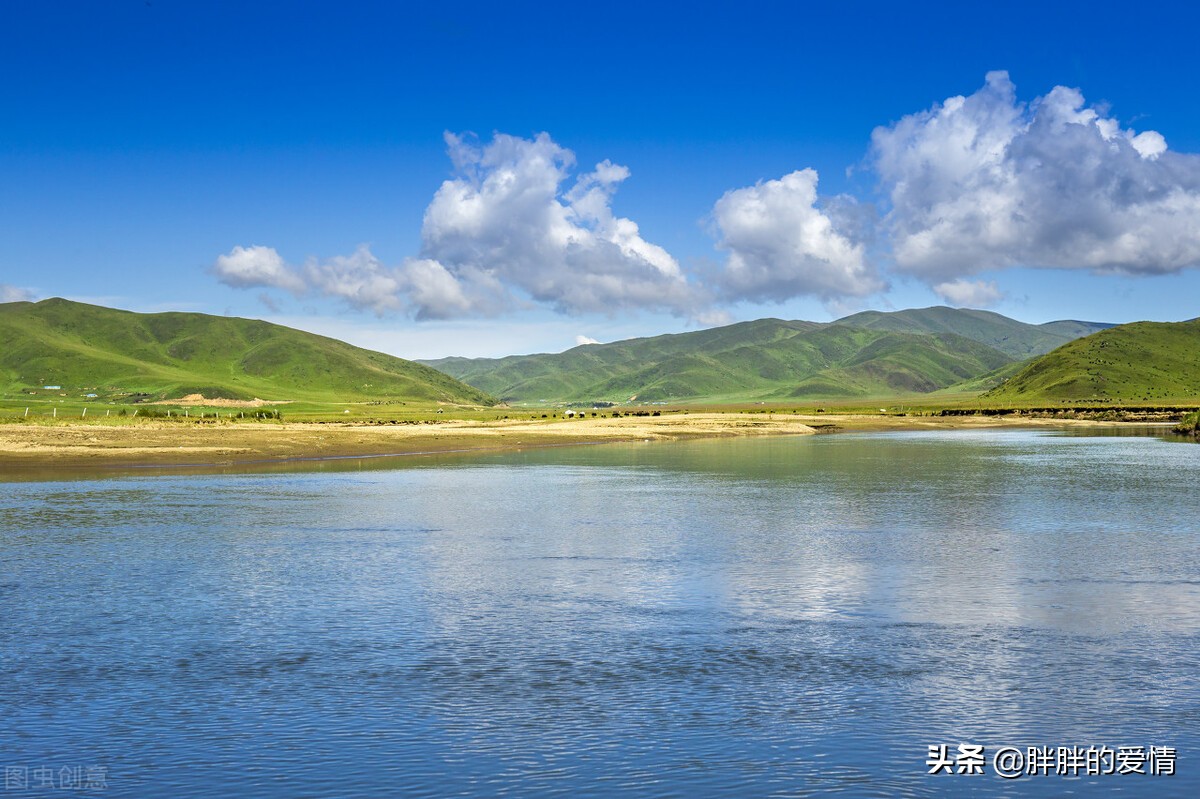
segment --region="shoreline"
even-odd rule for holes
[[[1146,428],[1166,425],[1090,420],[993,416],[907,416],[698,413],[648,417],[542,421],[445,421],[434,426],[240,422],[220,425],[187,425],[156,421],[119,425],[71,423],[54,425],[17,423],[0,425],[0,473],[30,469],[86,467],[220,467],[310,461],[494,452],[539,447],[757,436],[830,434],[837,432],[1072,427]]]

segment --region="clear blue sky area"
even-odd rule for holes
[[[826,320],[857,310],[952,304],[987,307],[1020,319],[1178,320],[1200,316],[1200,135],[1198,9],[1194,4],[1020,3],[409,3],[183,2],[0,2],[0,300],[62,296],[137,310],[191,310],[272,319],[410,358],[562,350],[581,337],[609,340],[766,316]],[[574,187],[605,160],[629,174],[598,171]],[[475,134],[456,146],[445,134]]]

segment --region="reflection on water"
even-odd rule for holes
[[[1031,794],[1195,795],[1200,661],[1200,449],[1144,438],[959,431],[591,447],[409,462],[362,462],[287,474],[186,475],[4,484],[0,502],[0,685],[0,763],[29,766],[104,765],[109,796],[637,795],[668,796]],[[1180,749],[1175,778],[931,778],[923,773],[929,743],[1003,745],[1170,745]]]

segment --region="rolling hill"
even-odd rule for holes
[[[863,397],[927,393],[966,385],[976,392],[990,388],[1013,371],[1019,361],[1107,325],[1084,322],[1058,322],[1032,326],[990,312],[931,308],[892,313],[866,312],[827,324],[766,318],[707,330],[577,347],[565,352],[490,359],[447,358],[422,362],[509,401],[654,401],[699,399],[746,400]]]
[[[912,309],[893,312],[866,311],[836,320],[833,324],[876,330],[919,334],[926,333],[952,333],[987,345],[1007,354],[1017,361],[1044,354],[1072,340],[1112,327],[1110,324],[1069,320],[1056,321],[1038,325],[1028,324],[988,311],[937,306],[923,309]]]
[[[702,331],[578,347],[563,353],[490,359],[452,358],[426,362],[488,392],[511,401],[661,401],[679,399],[781,399],[887,395],[931,392],[1001,367],[1013,359],[994,349],[954,334],[915,335],[858,329],[850,327],[766,319]]]
[[[992,400],[1017,403],[1067,401],[1179,402],[1200,400],[1200,319],[1177,323],[1141,322],[1117,326],[1068,343],[1026,365],[1002,384],[982,396]]]
[[[200,393],[209,398],[338,401],[385,399],[488,405],[495,401],[485,393],[426,366],[317,335],[261,321],[187,313],[142,314],[57,299],[0,304],[0,392],[19,393],[53,384],[70,393],[89,391],[106,398],[140,394],[162,399]]]

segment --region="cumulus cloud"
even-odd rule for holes
[[[6,284],[0,283],[0,303],[7,303],[29,301],[33,301],[35,298],[33,293],[26,289]]]
[[[237,288],[265,287],[287,289],[298,296],[313,293],[341,300],[352,309],[370,311],[380,316],[397,311],[411,311],[419,318],[446,318],[463,315],[472,309],[472,303],[464,294],[462,285],[437,262],[424,259],[407,259],[400,266],[390,267],[382,263],[364,243],[348,256],[336,256],[323,260],[311,258],[301,267],[290,266],[273,249],[264,247],[234,248],[229,255],[219,257],[213,268],[221,282]],[[261,292],[257,298],[272,311],[279,311],[279,305],[269,293]]]
[[[489,310],[528,298],[567,314],[649,308],[687,314],[698,305],[700,294],[686,279],[677,262],[666,250],[642,238],[637,223],[614,214],[610,204],[619,185],[631,175],[627,168],[604,160],[569,184],[574,164],[574,154],[543,133],[530,140],[497,133],[489,144],[482,146],[469,137],[445,135],[457,175],[441,185],[424,215],[422,257],[441,265],[447,275],[458,283],[471,309]],[[440,309],[422,305],[422,309],[436,316]]]
[[[949,304],[961,307],[980,308],[990,307],[1001,300],[1004,296],[994,281],[987,282],[980,280],[972,281],[963,279],[939,283],[933,286],[933,290]]]
[[[576,346],[593,345],[601,343],[598,340],[581,334],[582,335],[576,335],[575,340]]]
[[[212,269],[220,282],[235,288],[276,288],[299,294],[306,290],[306,284],[302,277],[289,267],[274,248],[256,245],[248,247],[235,246],[229,253],[218,257]]]
[[[1006,72],[991,72],[983,88],[968,97],[952,97],[930,109],[875,130],[872,139],[873,163],[892,205],[886,218],[896,267],[955,292],[965,291],[956,277],[1016,265],[1138,274],[1164,274],[1200,264],[1200,156],[1172,152],[1157,131],[1134,132],[1087,103],[1078,90],[1060,86],[1028,104],[1021,103]]]
[[[866,261],[864,244],[839,229],[830,215],[818,207],[817,171],[805,168],[776,180],[760,181],[756,185],[727,192],[716,202],[712,215],[718,247],[729,254],[717,280],[726,299],[761,301],[780,301],[806,294],[829,301],[848,296],[862,296],[879,291],[886,286],[875,269]]]
[[[726,310],[717,308],[713,308],[707,310],[701,311],[693,315],[691,320],[701,327],[717,327],[732,324],[735,320],[732,314]]]
[[[486,298],[473,299],[467,296],[465,285],[435,260],[410,258],[397,267],[386,267],[365,245],[361,245],[351,256],[338,256],[322,261],[310,260],[303,270],[305,278],[314,291],[342,300],[355,309],[371,311],[380,316],[397,311],[411,311],[418,318],[450,318],[467,315],[486,306]]]
[[[401,310],[404,306],[403,294],[404,284],[402,270],[387,267],[374,256],[367,245],[360,245],[354,253],[348,256],[336,256],[320,262],[311,258],[302,271],[308,285],[316,292],[345,301],[351,307],[362,310],[370,310],[380,315],[390,311]]]
[[[568,315],[636,309],[662,310],[688,316],[702,307],[705,294],[685,277],[677,261],[665,249],[644,239],[636,222],[615,215],[610,204],[619,185],[631,175],[627,168],[605,160],[573,179],[574,154],[543,133],[531,139],[498,134],[484,146],[471,137],[445,134],[455,174],[437,190],[424,215],[421,253],[397,266],[383,265],[365,245],[350,255],[310,261],[301,269],[289,266],[269,247],[238,247],[218,258],[213,270],[221,282],[238,288],[275,287],[298,294],[311,292],[342,300],[351,307],[381,314],[403,311],[420,318],[438,319],[495,314],[509,308],[538,304]]]
[[[538,307],[572,315],[645,309],[672,313],[706,325],[731,321],[719,306],[734,302],[780,302],[800,296],[819,298],[830,309],[852,306],[889,287],[876,259],[894,272],[916,276],[950,304],[986,307],[1004,298],[995,283],[972,278],[985,271],[1021,266],[1142,274],[1171,273],[1200,265],[1200,156],[1172,151],[1158,131],[1134,131],[1086,101],[1079,90],[1060,86],[1028,103],[1020,101],[1006,72],[991,72],[982,88],[969,96],[956,96],[873,132],[870,161],[886,203],[881,221],[872,203],[818,195],[818,172],[808,168],[727,192],[715,202],[709,220],[722,263],[691,278],[666,249],[645,239],[637,223],[614,212],[614,197],[631,170],[605,159],[590,169],[577,168],[575,155],[543,133],[527,139],[498,133],[489,141],[447,133],[445,139],[453,169],[424,210],[419,252],[397,264],[383,264],[365,244],[351,254],[290,265],[270,246],[237,247],[217,258],[211,270],[225,285],[333,298],[362,311],[437,319],[493,316],[512,309]]]
[[[416,316],[421,319],[430,318],[446,319],[470,315],[472,311],[487,307],[486,295],[495,295],[499,289],[484,276],[473,282],[474,287],[484,287],[482,296],[478,290],[474,299],[468,296],[464,283],[454,276],[438,261],[430,259],[411,259],[406,262],[402,271]]]

